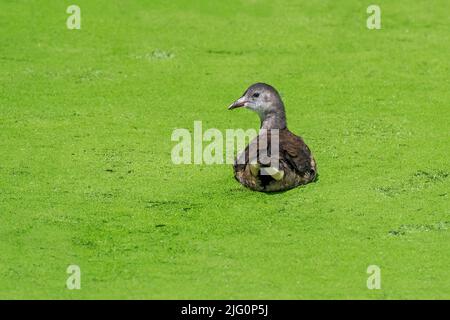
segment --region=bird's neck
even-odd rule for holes
[[[260,129],[268,129],[266,130],[275,129],[285,129],[286,127],[286,117],[284,112],[279,112],[275,113],[271,113],[263,115],[260,116],[261,121],[261,125]]]

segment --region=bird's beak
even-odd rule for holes
[[[245,96],[243,96],[237,100],[228,107],[228,110],[231,110],[237,108],[246,106],[247,101],[245,100]]]

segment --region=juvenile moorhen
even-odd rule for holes
[[[317,174],[316,164],[310,150],[301,137],[297,136],[288,130],[286,123],[286,118],[284,105],[277,90],[268,84],[257,83],[250,86],[240,98],[230,105],[228,109],[243,107],[254,111],[259,115],[261,122],[260,133],[236,158],[233,166],[235,178],[246,187],[256,191],[271,192],[284,191],[314,181]],[[261,161],[260,156],[263,152],[270,157],[277,155],[271,153],[274,141],[278,141],[278,165],[274,166],[266,161]],[[278,140],[270,138],[278,132]]]

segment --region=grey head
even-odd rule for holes
[[[228,107],[229,110],[243,107],[254,111],[259,115],[261,122],[261,128],[268,129],[282,129],[286,128],[286,122],[284,105],[279,94],[275,88],[265,83],[255,83],[248,88],[241,97]]]

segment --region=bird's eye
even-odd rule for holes
[[[254,93],[252,96],[256,98],[259,97],[260,94],[258,93]]]

